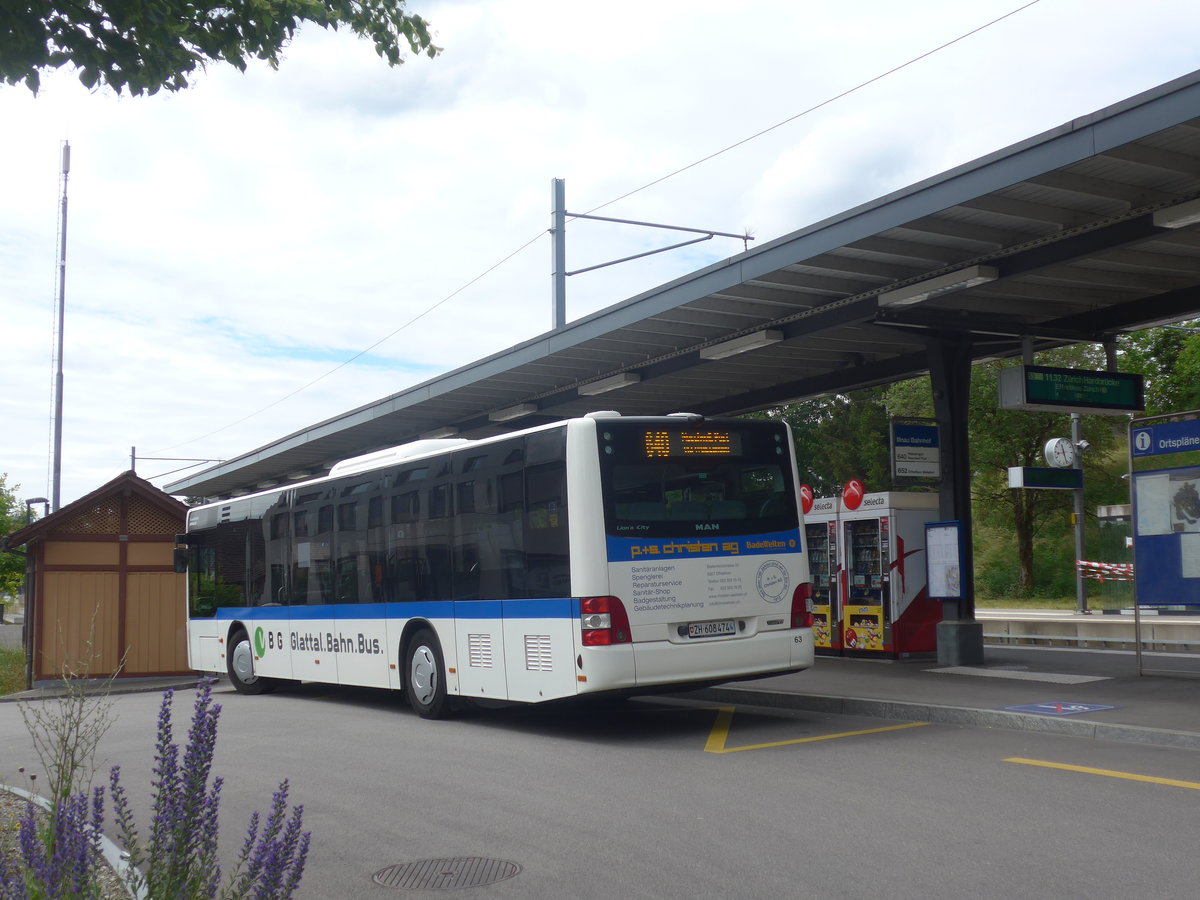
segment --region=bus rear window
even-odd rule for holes
[[[651,429],[628,422],[604,422],[600,430],[600,453],[608,534],[615,536],[689,536],[697,533],[746,534],[779,531],[799,527],[786,435],[780,426],[737,427],[740,423],[717,428],[710,421],[693,428],[664,429],[661,422]]]

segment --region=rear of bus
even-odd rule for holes
[[[787,425],[767,421],[713,420],[690,414],[648,419],[612,416],[585,419],[572,434],[572,579],[580,607],[579,692],[739,680],[805,669],[813,664],[810,575],[803,543],[792,444]],[[594,478],[581,477],[589,467]]]

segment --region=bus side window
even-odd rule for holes
[[[565,461],[529,467],[526,471],[526,523],[524,538],[528,597],[545,598],[569,595],[570,590],[566,496],[566,474]]]
[[[188,571],[189,585],[189,616],[197,618],[205,618],[214,616],[220,604],[218,600],[217,561],[215,534],[209,531],[191,533],[189,547],[191,555]]]
[[[284,493],[273,508],[281,511],[269,514],[269,537],[266,549],[267,581],[263,598],[264,605],[285,605],[289,603],[287,583],[287,561],[290,555],[291,537],[290,525],[292,517],[287,513]]]
[[[371,480],[343,487],[340,492],[337,514],[337,532],[335,540],[335,593],[334,602],[344,604],[368,603],[373,600],[371,563],[369,545],[369,525],[374,504],[376,521],[382,519],[382,497],[378,495],[379,485],[377,481]]]
[[[265,596],[267,563],[266,558],[267,541],[265,533],[268,523],[262,519],[249,519],[248,523],[248,545],[247,549],[248,565],[248,577],[247,606],[264,606],[270,599]]]
[[[248,575],[247,546],[247,523],[243,521],[219,523],[213,532],[207,532],[206,537],[211,536],[212,565],[211,570],[211,593],[208,584],[200,585],[200,595],[211,595],[214,608],[247,606],[246,580]]]
[[[419,522],[421,506],[418,485],[428,472],[428,468],[419,466],[398,471],[390,479],[392,493],[388,501],[388,524],[378,532],[373,532],[373,552],[383,554],[383,599],[388,602],[412,602],[421,598],[423,578],[421,574],[423,567],[422,544],[423,528]],[[378,564],[373,555],[373,566]]]
[[[310,505],[319,497],[319,493],[312,492],[305,494],[299,494],[292,500],[292,532],[293,536],[292,553],[289,562],[289,602],[293,605],[303,605],[308,603],[309,577],[311,566],[312,537],[315,524],[315,510]]]
[[[505,457],[504,470],[497,480],[497,490],[498,506],[493,535],[493,543],[496,554],[494,578],[497,584],[497,593],[504,599],[529,597],[525,569],[525,541],[524,537],[525,499],[523,461],[524,455],[523,450],[519,453],[515,450]]]
[[[334,507],[332,503],[327,503],[320,506],[317,513],[317,534],[312,546],[310,557],[311,566],[309,600],[309,604],[328,604],[333,602],[334,591],[333,566],[334,527]]]

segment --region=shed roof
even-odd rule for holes
[[[181,527],[187,511],[186,505],[137,475],[132,471],[126,471],[82,497],[0,540],[0,549],[9,549],[26,545],[45,538],[58,529],[80,516],[98,508],[113,498],[127,492],[143,499],[155,507],[170,515],[179,517]]]

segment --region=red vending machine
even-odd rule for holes
[[[839,588],[840,556],[838,552],[838,521],[841,501],[837,498],[814,498],[809,510],[804,515],[806,543],[813,588],[814,640],[816,653],[822,655],[842,655],[841,609]]]
[[[925,522],[937,521],[939,498],[935,493],[884,492],[844,496],[841,514],[843,566],[842,650],[847,654],[898,657],[936,652],[936,628],[942,616],[942,601],[929,599],[926,582]],[[856,509],[847,508],[856,501]]]

